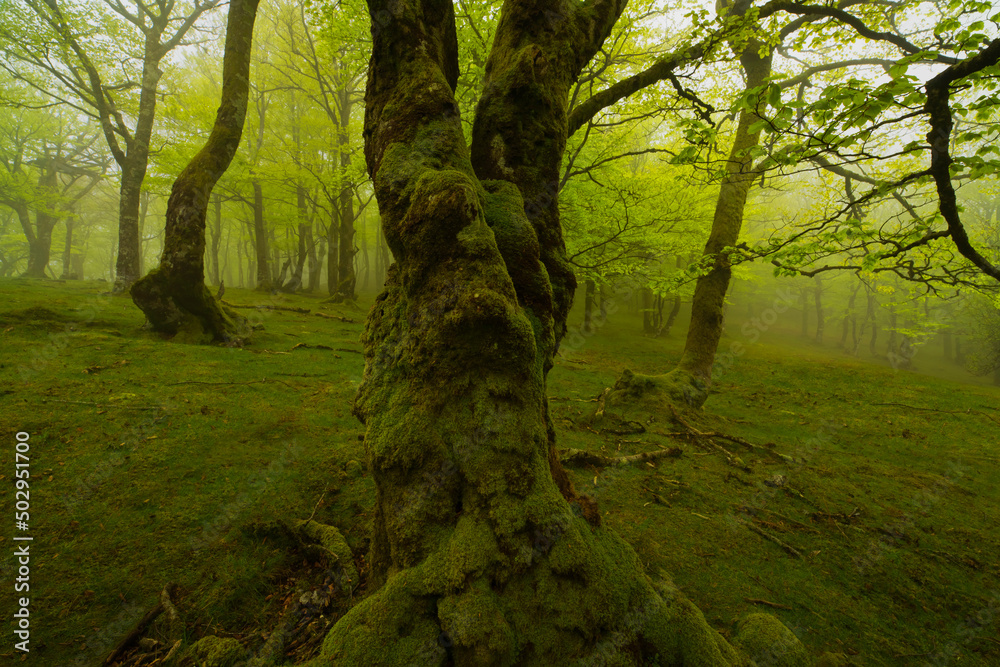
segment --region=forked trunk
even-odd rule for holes
[[[625,3],[564,4],[554,19],[548,3],[505,2],[487,68],[486,92],[478,108],[471,161],[453,93],[459,71],[452,0],[371,0],[373,51],[366,94],[365,151],[386,238],[396,260],[368,318],[364,337],[366,369],[353,409],[366,426],[367,461],[377,489],[370,557],[372,594],[349,611],[328,634],[317,665],[557,665],[590,660],[595,664],[640,665],[657,657],[661,664],[746,664],[675,589],[651,582],[633,550],[612,532],[599,527],[599,512],[585,499],[574,503],[582,519],[559,491],[550,466],[551,425],[547,418],[545,381],[572,296],[572,277],[566,264],[548,271],[545,260],[558,261],[562,251],[555,201],[541,205],[533,199],[562,156],[552,137],[565,137],[567,88],[606,36]],[[518,105],[533,113],[508,116]]]
[[[232,0],[230,4],[223,67],[222,99],[213,129],[206,144],[184,169],[174,183],[167,207],[164,248],[159,267],[133,285],[131,291],[133,301],[146,315],[153,329],[171,335],[184,334],[185,339],[222,341],[238,343],[249,333],[244,319],[218,303],[204,283],[204,259],[206,239],[206,216],[212,189],[228,167],[239,145],[247,109],[249,67],[253,32],[258,0]]]

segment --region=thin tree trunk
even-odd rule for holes
[[[585,304],[583,328],[583,332],[588,334],[593,333],[594,329],[593,324],[593,309],[595,298],[595,282],[591,279],[585,280]]]
[[[52,208],[57,191],[58,173],[52,160],[48,162],[39,176],[38,189],[43,195],[43,201],[35,210],[35,225],[33,241],[29,245],[29,253],[28,266],[24,276],[35,278],[45,278],[50,258],[52,235],[55,226],[58,221],[58,217]]]
[[[818,344],[823,342],[825,320],[822,302],[822,296],[823,288],[821,279],[818,274],[815,278],[815,283],[814,296],[817,319],[815,340]]]
[[[220,260],[219,253],[222,234],[221,222],[222,220],[222,200],[221,196],[217,194],[213,194],[214,213],[213,224],[211,227],[211,240],[210,251],[212,284],[219,285],[223,274],[220,268]]]
[[[330,201],[331,207],[331,217],[328,228],[327,237],[328,248],[327,269],[327,287],[329,295],[334,298],[337,294],[337,287],[339,283],[339,220],[340,214],[336,198]]]
[[[353,184],[348,180],[351,164],[351,155],[349,150],[350,132],[350,118],[353,105],[350,92],[345,89],[339,92],[340,122],[338,128],[338,147],[340,154],[340,164],[342,180],[339,201],[339,234],[338,243],[339,255],[337,264],[338,270],[335,298],[339,300],[353,300],[355,296],[356,278],[354,266],[354,259],[356,252],[354,246],[355,226],[355,217]]]
[[[273,282],[269,266],[267,235],[264,220],[264,208],[262,190],[259,180],[253,179],[252,184],[254,193],[253,214],[253,227],[255,243],[256,291],[272,292]]]
[[[72,259],[73,229],[74,225],[73,216],[70,215],[65,218],[65,225],[66,229],[64,249],[62,261],[63,265],[63,270],[60,278],[66,280],[70,280],[78,278],[73,274]]]
[[[700,407],[707,398],[715,357],[723,331],[723,308],[731,277],[731,264],[725,249],[736,245],[742,227],[744,210],[748,194],[756,175],[750,150],[759,144],[759,132],[753,133],[749,128],[761,118],[750,109],[744,109],[740,115],[724,178],[721,184],[710,234],[702,256],[711,262],[709,271],[698,278],[692,302],[692,314],[682,358],[672,376],[679,382],[671,392],[674,398]],[[771,71],[772,58],[770,54],[760,57],[767,47],[756,39],[750,39],[739,57],[746,76],[746,90],[750,91],[764,84]]]
[[[229,165],[239,146],[247,110],[251,48],[258,0],[230,0],[223,67],[222,97],[215,124],[207,142],[174,182],[167,208],[164,247],[159,267],[133,285],[131,290],[133,301],[146,315],[153,329],[171,335],[184,333],[186,338],[240,343],[249,332],[243,319],[217,302],[203,281],[207,211],[212,190]]]

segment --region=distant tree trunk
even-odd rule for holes
[[[273,281],[269,266],[268,246],[264,220],[264,209],[262,190],[260,183],[257,179],[253,179],[252,184],[254,193],[253,214],[253,226],[255,245],[256,291],[271,292],[273,288]]]
[[[335,198],[330,201],[331,207],[331,217],[328,229],[327,238],[328,247],[327,274],[327,286],[329,295],[334,298],[337,294],[337,289],[339,282],[339,259],[340,255],[339,248],[339,222],[340,213],[338,207],[338,202]]]
[[[591,279],[585,280],[585,303],[583,329],[583,333],[593,333],[594,329],[592,319],[593,308],[595,299],[595,282]]]
[[[663,331],[664,335],[668,335],[674,324],[678,315],[679,315],[682,305],[682,300],[679,293],[673,297],[673,304],[666,321]]]
[[[815,279],[815,286],[814,295],[817,318],[815,340],[818,344],[823,342],[825,320],[822,302],[822,294],[823,288],[820,276],[816,274]]]
[[[809,291],[805,286],[800,289],[801,315],[801,335],[803,338],[808,337],[809,312],[808,303]]]
[[[321,262],[322,253],[317,254],[317,240],[313,230],[313,222],[311,219],[305,228],[306,246],[308,255],[307,284],[306,290],[309,294],[315,292],[319,287],[322,267]]]
[[[217,181],[227,169],[239,145],[247,109],[251,47],[258,0],[230,0],[223,67],[222,97],[214,126],[207,142],[174,182],[167,208],[164,247],[159,267],[133,285],[131,291],[133,301],[146,315],[153,329],[171,335],[181,334],[199,340],[238,342],[247,334],[244,319],[220,305],[204,283],[204,266],[206,219],[210,195]]]
[[[363,290],[367,291],[369,286],[370,260],[367,242],[367,233],[361,235],[361,253],[363,270],[362,287]]]
[[[53,230],[59,219],[53,207],[57,191],[58,177],[58,172],[53,161],[49,161],[43,168],[40,174],[38,183],[39,191],[45,195],[41,204],[35,208],[35,226],[33,240],[29,238],[29,251],[28,266],[25,272],[25,277],[40,278],[45,278],[50,258],[52,237]]]
[[[307,258],[307,243],[311,243],[311,224],[307,219],[306,192],[304,186],[300,185],[297,188],[297,209],[299,221],[297,239],[297,249],[295,266],[289,283],[281,287],[284,292],[291,293],[300,290],[303,283],[302,279]]]
[[[599,309],[601,321],[606,323],[607,317],[607,303],[605,283],[603,280],[599,287]]]
[[[273,285],[271,286],[275,289],[281,286],[282,276],[282,266],[283,266],[281,249],[277,241],[275,227],[271,226],[268,231],[269,237],[269,246],[271,253],[269,258],[272,274],[271,278]]]
[[[352,97],[346,89],[339,92],[341,116],[338,128],[338,144],[340,152],[340,164],[343,182],[341,186],[339,205],[339,251],[337,284],[335,296],[336,300],[353,300],[355,296],[356,277],[354,266],[354,257],[356,253],[354,246],[355,225],[354,195],[353,184],[348,180],[351,164],[349,124],[352,107]]]
[[[952,362],[954,358],[953,341],[952,333],[950,329],[944,329],[942,332],[943,353],[945,361]]]
[[[843,349],[847,349],[847,341],[849,333],[853,333],[852,342],[852,348],[856,347],[856,318],[855,307],[857,294],[860,289],[862,283],[858,282],[852,291],[846,308],[844,314],[842,328],[842,334],[839,346]],[[854,325],[854,332],[850,331],[852,322]]]
[[[641,291],[641,305],[643,320],[643,333],[647,335],[651,335],[656,333],[654,322],[654,296],[650,287],[643,287]]]
[[[876,343],[878,335],[877,306],[876,296],[873,290],[868,293],[868,313],[872,326],[869,345],[870,354],[877,357]]]
[[[145,248],[148,241],[145,238],[145,224],[148,212],[149,204],[149,195],[148,191],[140,191],[140,202],[139,211],[137,219],[137,228],[139,243],[138,265],[139,269],[139,277],[145,274]]]
[[[72,280],[78,278],[73,274],[72,261],[73,228],[74,224],[73,216],[70,215],[65,218],[65,225],[66,229],[64,249],[62,261],[63,267],[62,274],[60,278],[66,280]]]
[[[222,232],[221,226],[222,214],[222,200],[221,196],[217,194],[213,194],[212,198],[214,206],[214,213],[213,224],[211,228],[211,241],[210,250],[212,285],[219,285],[221,281],[220,259],[219,254]]]

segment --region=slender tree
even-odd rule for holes
[[[204,259],[206,240],[206,218],[212,189],[228,167],[239,145],[247,112],[251,50],[258,0],[231,0],[227,25],[221,103],[209,139],[174,182],[167,208],[164,250],[158,268],[134,284],[131,291],[133,301],[146,315],[153,329],[173,336],[183,332],[197,339],[206,337],[216,341],[236,342],[248,333],[240,318],[216,301],[204,282]]]
[[[127,62],[126,71],[137,65],[138,80],[115,81],[114,68],[121,67],[114,59],[107,66],[102,44],[91,39],[92,27],[84,22],[85,9],[59,0],[23,0],[24,4],[49,32],[51,44],[25,39],[6,26],[0,32],[9,59],[3,66],[8,72],[59,102],[64,102],[86,113],[99,122],[106,141],[121,173],[115,291],[124,294],[141,273],[139,222],[140,197],[148,166],[157,102],[157,90],[163,74],[161,64],[170,52],[182,44],[187,34],[202,15],[217,5],[218,0],[197,0],[192,4],[163,0],[135,3],[134,10],[117,0],[106,0],[97,13],[108,7],[116,18],[133,29],[142,45],[141,64]],[[137,108],[129,108],[127,100],[131,90],[139,88]]]

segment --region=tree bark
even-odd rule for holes
[[[29,238],[29,252],[28,265],[24,277],[45,279],[51,252],[52,233],[59,218],[54,210],[57,194],[58,174],[54,162],[50,160],[43,168],[39,176],[38,189],[42,196],[41,200],[35,211],[35,226],[33,236]]]
[[[213,129],[206,144],[184,169],[174,183],[167,207],[164,248],[158,268],[133,285],[131,291],[133,301],[146,315],[153,330],[173,336],[184,333],[184,338],[240,343],[249,332],[243,319],[217,302],[204,282],[205,235],[207,211],[212,190],[229,165],[239,146],[247,110],[251,47],[258,0],[231,0],[228,19],[223,67],[222,98]]]
[[[692,305],[692,311],[684,350],[677,368],[669,374],[669,382],[664,385],[674,399],[695,406],[701,406],[707,398],[712,379],[713,366],[724,326],[723,306],[731,278],[731,263],[725,249],[736,245],[742,228],[744,209],[749,191],[757,174],[749,150],[759,144],[759,132],[753,134],[749,128],[761,117],[751,109],[744,109],[740,115],[717,201],[711,231],[703,253],[703,261],[709,262],[710,270],[697,279]],[[752,38],[739,56],[746,78],[746,92],[752,92],[763,84],[771,72],[772,56],[760,57],[764,44]]]
[[[354,257],[356,253],[354,246],[355,227],[354,190],[349,178],[351,163],[351,156],[349,148],[350,136],[350,118],[353,105],[349,91],[345,89],[338,92],[339,97],[340,121],[338,128],[338,145],[340,156],[340,165],[342,182],[339,197],[339,218],[337,247],[339,251],[336,290],[333,297],[338,301],[355,299],[356,278],[354,266]]]
[[[147,172],[151,137],[155,118],[158,84],[163,73],[159,67],[160,59],[165,52],[160,44],[164,26],[146,33],[141,89],[135,131],[120,162],[121,180],[119,211],[118,255],[116,263],[116,275],[113,293],[126,295],[134,282],[142,275],[141,258],[141,240],[139,225],[142,185]]]
[[[624,3],[561,4],[562,15],[549,16],[551,4],[509,0],[505,2],[487,68],[487,87],[478,109],[471,161],[453,93],[459,72],[452,0],[370,0],[374,45],[365,104],[365,152],[387,240],[395,258],[385,289],[371,308],[364,335],[366,368],[353,411],[365,424],[366,459],[377,489],[370,562],[373,593],[342,617],[327,636],[318,662],[325,664],[550,665],[591,659],[602,664],[637,665],[658,655],[661,663],[719,665],[746,664],[675,589],[651,582],[633,550],[612,532],[596,526],[600,516],[592,502],[576,501],[577,516],[553,479],[550,461],[551,422],[547,419],[545,380],[571,298],[572,275],[548,270],[543,261],[558,259],[561,240],[553,201],[532,217],[537,170],[523,187],[518,172],[558,166],[566,130],[565,108],[568,85],[605,39]],[[505,111],[523,103],[532,111],[504,122]],[[526,153],[538,130],[549,138]]]
[[[252,182],[254,194],[253,213],[253,227],[255,243],[256,291],[270,292],[273,290],[273,281],[269,266],[267,235],[264,222],[262,189],[259,181],[255,178]]]
[[[211,237],[210,254],[211,264],[212,284],[219,285],[221,281],[221,276],[219,252],[222,233],[221,225],[222,217],[222,199],[220,195],[214,194],[212,198],[214,207],[214,213],[213,224],[211,228]]]

